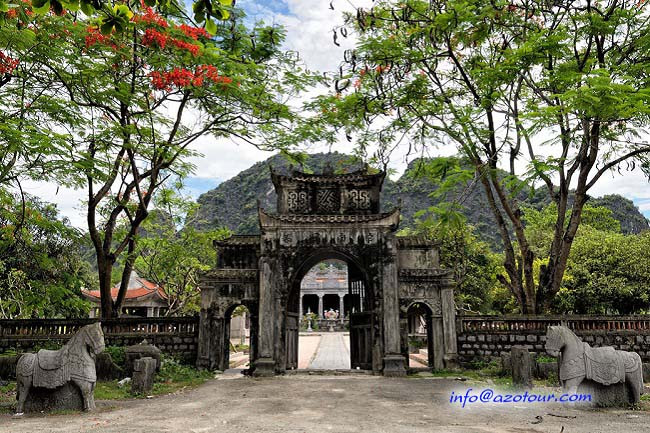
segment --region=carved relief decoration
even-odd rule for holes
[[[316,198],[317,206],[317,210],[319,213],[330,214],[338,213],[340,209],[340,205],[339,196],[336,190],[332,189],[318,189]]]
[[[287,192],[287,208],[289,212],[300,213],[307,213],[309,210],[309,204],[308,195],[307,191],[302,191],[292,190]]]
[[[371,206],[371,202],[370,191],[366,190],[352,190],[347,192],[347,196],[348,208],[352,210],[370,210]]]

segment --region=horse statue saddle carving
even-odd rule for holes
[[[67,350],[49,350],[41,349],[36,355],[36,360],[33,369],[33,386],[49,388],[55,388],[61,386],[70,380],[70,372],[66,361],[67,357]]]
[[[612,347],[593,348],[584,342],[585,377],[590,380],[606,385],[625,381],[626,365],[623,356]]]
[[[37,357],[38,365],[41,369],[46,370],[55,370],[61,368],[63,363],[63,355],[62,351],[58,350],[50,350],[42,349],[37,353]]]

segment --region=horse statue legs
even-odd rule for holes
[[[81,392],[83,399],[84,411],[92,411],[96,409],[94,398],[94,393],[95,383],[83,380],[76,379],[72,379],[72,382],[78,387]]]

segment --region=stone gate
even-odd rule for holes
[[[315,264],[328,259],[340,259],[348,264],[348,291],[352,304],[349,320],[351,368],[366,369],[389,376],[404,376],[408,362],[408,341],[407,316],[412,305],[427,311],[426,316],[430,366],[440,368],[454,365],[457,355],[453,291],[454,283],[449,271],[440,269],[436,244],[421,238],[396,236],[400,215],[399,209],[381,213],[380,195],[385,173],[372,173],[367,168],[353,173],[334,174],[330,171],[320,174],[310,174],[294,171],[287,176],[270,170],[277,197],[277,212],[271,214],[258,206],[260,236],[236,236],[214,243],[219,252],[216,267],[201,278],[201,309],[197,365],[202,368],[226,370],[229,364],[229,322],[232,311],[239,305],[245,305],[250,310],[251,324],[250,340],[251,372],[259,376],[281,374],[287,370],[297,368],[300,319],[299,315],[300,281]]]

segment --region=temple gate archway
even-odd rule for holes
[[[300,281],[313,265],[326,259],[337,259],[348,263],[349,281],[348,305],[359,302],[359,307],[351,317],[350,325],[352,366],[394,376],[405,375],[408,362],[408,337],[404,332],[406,308],[414,302],[425,302],[432,310],[432,320],[437,321],[440,353],[436,365],[452,366],[456,358],[455,314],[453,300],[453,282],[448,271],[439,269],[437,246],[430,241],[412,237],[396,237],[399,220],[399,208],[381,213],[379,197],[385,173],[370,173],[365,169],[357,172],[335,175],[331,172],[318,175],[296,172],[286,175],[270,171],[277,195],[277,213],[259,209],[260,236],[237,236],[215,243],[219,257],[215,269],[204,274],[201,281],[201,317],[198,366],[205,368],[227,368],[227,354],[224,350],[226,312],[230,306],[238,303],[246,305],[251,313],[251,348],[252,373],[259,376],[281,374],[297,365],[300,300]]]

